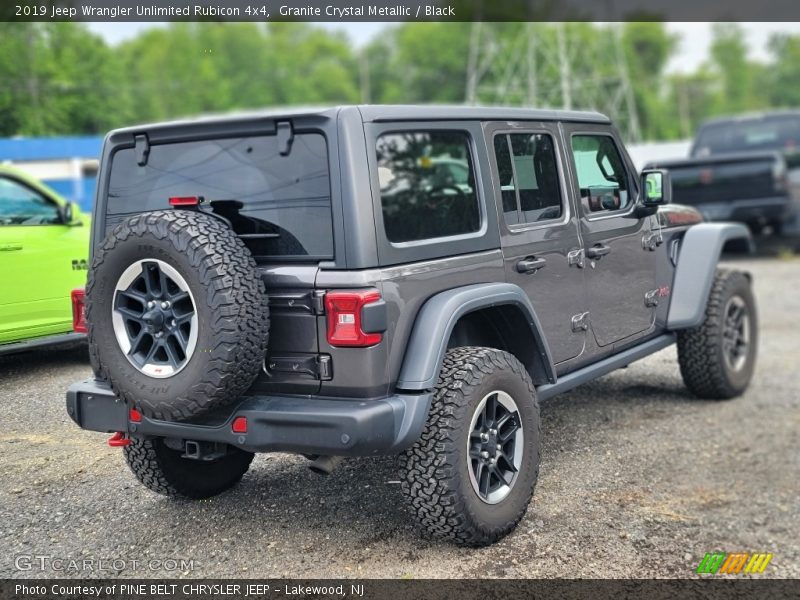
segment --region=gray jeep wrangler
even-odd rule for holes
[[[110,133],[104,144],[93,223],[93,257],[84,301],[94,379],[74,384],[67,393],[68,414],[84,429],[113,433],[136,477],[151,490],[170,496],[205,498],[233,487],[244,476],[256,452],[289,452],[307,455],[316,471],[329,472],[342,457],[400,453],[401,487],[423,532],[469,546],[489,545],[514,529],[531,499],[539,470],[540,440],[539,402],[677,343],[681,375],[692,394],[705,399],[729,399],[744,392],[754,371],[758,321],[748,274],[716,268],[722,250],[749,245],[749,232],[742,224],[705,224],[696,209],[669,205],[671,190],[667,172],[655,170],[637,174],[611,122],[601,114],[502,108],[398,106],[350,106],[327,109],[253,113],[127,128]]]

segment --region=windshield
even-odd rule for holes
[[[243,235],[247,244],[256,256],[297,256],[319,258],[333,258],[333,244],[330,181],[326,141],[323,135],[316,133],[297,133],[288,156],[281,155],[278,136],[232,138],[152,145],[146,166],[138,166],[134,148],[120,149],[113,155],[107,205],[109,223],[120,220],[112,217],[169,208],[169,197],[200,196],[204,205],[229,220],[237,234]]]
[[[754,151],[795,151],[800,144],[800,116],[783,116],[732,122],[721,122],[705,126],[701,129],[693,151],[694,157],[700,157],[719,154]]]

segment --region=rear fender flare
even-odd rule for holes
[[[438,293],[427,300],[420,310],[410,337],[396,387],[401,390],[416,391],[428,390],[435,386],[447,350],[448,342],[456,324],[462,316],[483,308],[511,305],[518,307],[526,318],[547,380],[553,383],[557,380],[550,351],[538,318],[529,299],[520,287],[509,283],[487,283],[461,287]]]

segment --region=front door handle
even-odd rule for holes
[[[597,244],[587,249],[586,256],[591,259],[598,259],[610,253],[612,249],[608,246],[603,244]]]
[[[516,263],[516,270],[520,273],[533,273],[546,266],[546,259],[543,258],[527,257]]]
[[[9,243],[7,244],[0,244],[0,251],[18,251],[23,249],[22,243]]]

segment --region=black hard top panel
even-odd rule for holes
[[[364,122],[449,120],[476,121],[557,121],[603,123],[610,123],[609,118],[598,112],[566,111],[561,110],[451,105],[359,105],[354,106],[320,107],[298,107],[280,108],[206,115],[166,122],[137,125],[116,130],[112,133],[133,133],[188,126],[194,129],[223,124],[237,124],[256,121],[269,121],[307,117],[314,117],[320,119],[334,119],[340,110],[357,108]]]
[[[604,123],[610,123],[609,118],[602,114],[595,112],[572,111],[507,107],[495,107],[452,105],[360,105],[359,108],[365,122],[394,121],[456,120],[475,121],[562,121]]]

